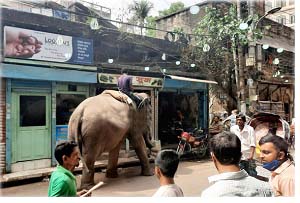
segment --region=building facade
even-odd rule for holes
[[[203,1],[195,6],[199,6],[199,12],[196,14],[191,14],[189,7],[169,15],[156,19],[157,29],[162,29],[169,30],[171,34],[164,35],[158,32],[158,38],[165,38],[175,42],[179,36],[174,28],[181,30],[186,33],[185,38],[193,45],[193,29],[195,26],[205,14],[205,7],[215,7],[223,10],[227,8],[232,4],[241,3],[241,8],[242,16],[253,14],[257,14],[261,17],[272,8],[280,6],[283,9],[271,15],[268,15],[267,18],[262,19],[258,26],[263,31],[263,38],[253,43],[249,44],[250,49],[242,51],[245,59],[242,63],[245,77],[245,90],[247,114],[251,115],[257,111],[267,111],[280,114],[285,119],[289,122],[294,115],[294,70],[295,66],[294,59],[295,34],[293,27],[294,20],[291,21],[290,26],[280,22],[268,19],[269,18],[276,19],[276,15],[289,15],[289,18],[294,18],[294,1],[271,0],[269,1]],[[220,89],[216,94],[212,94],[210,98],[211,99],[210,112],[221,114],[226,110],[227,105],[225,101],[229,99]],[[272,29],[267,30],[263,28],[269,24]],[[178,36],[177,38],[171,35]]]
[[[282,7],[280,11],[275,13],[274,14],[267,17],[268,18],[281,24],[285,25],[294,29],[295,27],[295,1],[293,0],[266,0],[265,3],[265,11],[268,11],[276,7]]]
[[[180,55],[181,45],[167,41],[124,33],[109,29],[102,28],[101,32],[92,30],[88,24],[74,22],[64,18],[56,18],[38,13],[26,12],[8,8],[1,8],[1,32],[3,36],[3,56],[1,70],[1,138],[0,165],[2,173],[7,173],[54,166],[56,162],[53,154],[56,143],[60,140],[67,139],[67,124],[70,116],[78,104],[86,98],[100,93],[105,89],[117,89],[116,81],[121,72],[126,72],[134,77],[135,92],[144,91],[151,95],[152,113],[152,122],[150,128],[153,140],[165,139],[159,135],[159,126],[163,128],[161,124],[160,101],[168,97],[164,92],[170,92],[177,95],[184,94],[189,99],[199,103],[185,110],[193,111],[198,108],[193,115],[193,126],[201,128],[207,128],[207,98],[208,85],[216,82],[203,80],[199,75],[173,71],[172,61],[167,62],[160,59],[163,52],[168,56]],[[15,47],[14,52],[10,52],[10,38],[14,35],[10,33],[25,33],[29,35],[22,38],[20,46]],[[21,49],[29,45],[29,40],[35,40],[34,53],[30,55],[24,53]],[[172,78],[173,73],[182,76],[176,79]],[[129,142],[124,144],[126,150],[130,149]],[[201,78],[202,80],[186,78],[191,76]],[[146,65],[150,66],[150,70],[145,70]],[[162,72],[162,67],[167,70]],[[113,63],[107,59],[113,59]]]

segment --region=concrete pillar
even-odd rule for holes
[[[252,68],[254,71],[255,73],[257,70],[257,64],[258,60],[257,56],[260,55],[260,68],[261,70],[261,48],[259,45],[260,50],[259,50],[260,52],[257,52],[256,41],[254,40],[249,43],[248,50],[248,57],[253,59],[253,64],[251,68],[250,66],[249,69]],[[249,102],[251,106],[254,103],[251,101],[255,101],[258,100],[257,89],[257,83],[256,78],[250,78],[253,80],[253,84],[249,85]],[[249,11],[249,15],[253,16],[255,13],[255,3],[257,2],[250,0],[248,0]],[[251,40],[253,40],[253,33],[251,33]],[[252,22],[252,28],[250,29],[254,29],[254,25],[255,26]]]
[[[5,173],[6,163],[6,80],[3,78],[2,78],[0,86],[0,90],[1,94],[0,99],[0,174],[4,174]]]

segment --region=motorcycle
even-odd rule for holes
[[[208,135],[203,133],[203,130],[200,130],[196,129],[192,132],[185,132],[183,131],[179,137],[178,135],[179,141],[176,151],[180,158],[183,155],[193,155],[197,158],[201,159],[202,158],[207,154],[208,150]]]

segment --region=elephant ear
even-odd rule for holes
[[[146,97],[145,98],[144,97],[138,107],[138,109],[140,109],[144,107],[145,106],[149,105],[151,101],[150,98]]]
[[[151,100],[148,94],[144,93],[135,93],[135,95],[139,97],[139,99],[140,97],[142,101],[141,102],[139,105],[138,109],[140,109],[144,107],[144,106],[148,106],[151,102]]]

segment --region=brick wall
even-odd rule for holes
[[[205,14],[204,10],[204,6],[203,8],[201,8],[199,13],[195,15],[190,14],[189,10],[186,10],[173,15],[173,16],[162,18],[160,20],[156,21],[157,23],[157,27],[155,28],[163,30],[172,31],[176,28],[183,28],[184,33],[192,34],[193,32],[192,28],[196,25]],[[164,39],[164,37],[166,33],[162,32],[157,32],[156,37],[162,39]]]
[[[5,92],[6,86],[5,79],[3,79],[1,80],[0,89],[0,128],[0,174],[5,173],[5,154],[6,146],[5,148],[6,136],[6,96],[6,90]]]

